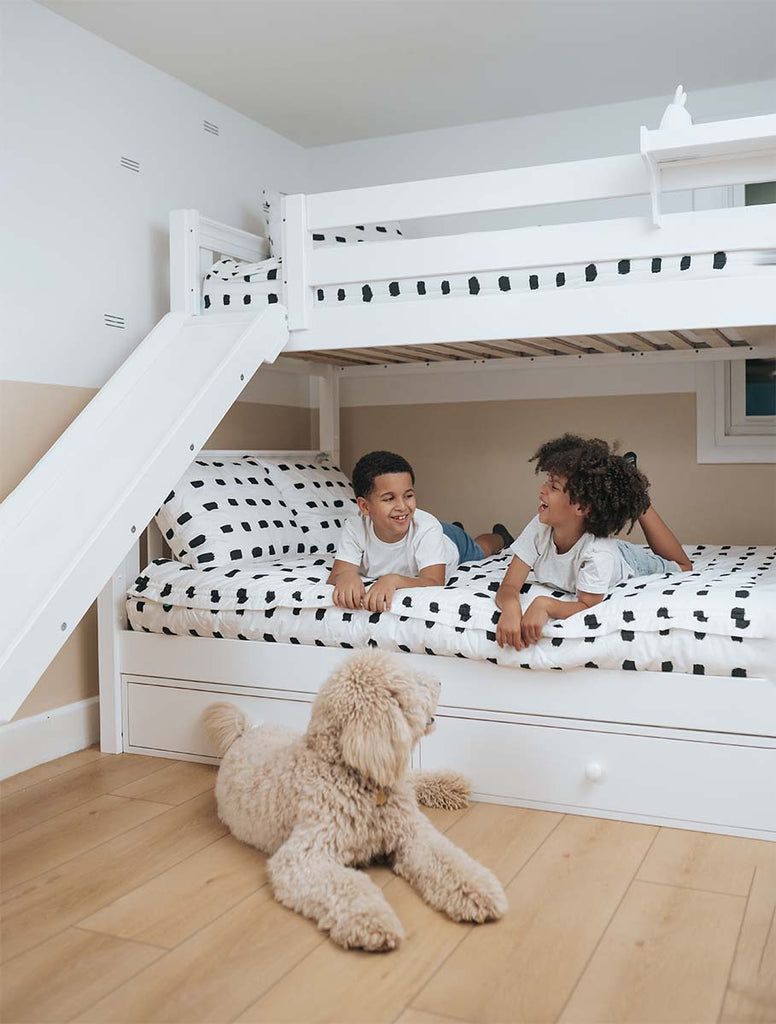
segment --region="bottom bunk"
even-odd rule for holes
[[[334,608],[328,576],[342,519],[356,510],[350,482],[325,457],[311,453],[201,453],[161,506],[156,521],[174,556],[153,558],[140,574],[118,575],[111,585],[113,625],[103,652],[101,699],[104,748],[214,762],[216,755],[200,721],[203,709],[214,700],[228,698],[243,707],[251,719],[304,730],[314,696],[330,673],[352,649],[370,646],[393,652],[408,667],[435,674],[442,684],[436,731],[422,741],[414,757],[423,768],[454,767],[469,776],[477,799],[704,830],[776,839],[776,686],[773,603],[776,580],[776,549],[761,547],[688,547],[693,571],[628,579],[590,611],[548,623],[539,642],[523,652],[498,646],[494,633],[499,614],[493,599],[510,557],[504,554],[461,566],[445,586],[398,591],[389,612]],[[529,577],[520,599],[528,604],[545,589]]]
[[[776,682],[772,679],[582,669],[565,672],[512,670],[487,663],[400,653],[408,667],[436,674],[443,684],[435,732],[422,740],[414,756],[415,765],[425,768],[454,767],[472,780],[475,799],[713,832],[776,840],[776,802],[773,798],[776,767]],[[124,632],[120,636],[123,749],[128,752],[216,763],[215,751],[201,723],[201,713],[211,701],[227,699],[241,706],[254,722],[282,724],[302,732],[318,688],[349,652],[339,649]]]

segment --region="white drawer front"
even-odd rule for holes
[[[477,794],[511,800],[568,806],[648,817],[749,828],[776,830],[776,748],[769,749],[556,728],[437,716],[437,731],[422,741],[421,756],[423,769],[453,767],[469,777]]]
[[[217,752],[202,723],[202,713],[207,706],[216,701],[230,701],[243,710],[255,724],[280,724],[301,732],[305,731],[309,718],[311,704],[304,701],[277,699],[181,687],[157,685],[130,681],[127,685],[128,734],[126,739],[130,746],[177,753],[215,757]]]

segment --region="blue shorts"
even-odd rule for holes
[[[458,551],[459,559],[459,564],[484,559],[486,556],[482,549],[466,531],[450,522],[441,521],[443,532],[455,545]]]
[[[626,563],[633,569],[636,576],[645,576],[658,573],[676,573],[681,572],[679,565],[675,562],[663,558],[652,551],[626,541],[618,539],[617,543],[621,554]]]

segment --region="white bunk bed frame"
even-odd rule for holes
[[[314,289],[325,285],[635,258],[776,247],[776,207],[729,208],[661,216],[661,193],[776,179],[776,115],[668,132],[642,132],[642,154],[315,195],[285,197],[283,213],[283,294],[290,330],[285,365],[319,378],[320,449],[338,459],[338,376],[354,363],[375,364],[369,373],[396,372],[398,362],[424,367],[454,359],[502,368],[504,359],[525,369],[557,360],[599,362],[732,360],[773,355],[776,295],[761,275],[612,287],[602,303],[600,292],[568,289],[562,294],[503,295],[322,308],[314,303]],[[505,669],[486,663],[403,653],[405,664],[436,673],[443,682],[437,730],[414,754],[422,767],[455,766],[472,778],[477,799],[776,840],[776,664],[769,678],[732,678],[610,671],[545,672]],[[303,728],[315,693],[346,650],[138,633],[127,630],[126,593],[141,564],[136,542],[99,597],[100,702],[102,749],[214,762],[214,753],[198,719],[209,701],[227,696],[255,718]],[[648,217],[417,239],[313,250],[310,233],[333,227],[639,195],[651,196],[654,221]],[[267,255],[265,239],[206,220],[195,211],[176,211],[171,218],[171,311],[199,317],[202,273],[219,254],[254,261]],[[147,559],[162,553],[162,537],[152,525],[147,534]],[[213,323],[251,319],[240,311],[202,316]]]

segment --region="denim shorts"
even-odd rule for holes
[[[676,573],[681,571],[679,566],[676,562],[665,559],[650,550],[626,541],[618,539],[617,543],[621,554],[626,563],[634,570],[635,576],[645,576],[658,573]]]
[[[485,558],[485,554],[482,549],[466,531],[450,522],[441,521],[443,532],[448,538],[452,540],[458,550],[459,560],[460,564]]]

